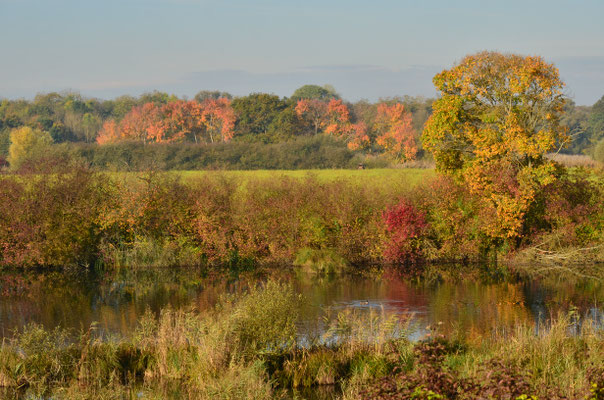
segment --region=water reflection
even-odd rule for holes
[[[604,289],[601,283],[590,281],[554,281],[482,282],[474,280],[432,285],[392,278],[382,279],[351,276],[324,278],[291,275],[287,277],[307,300],[302,312],[301,330],[321,330],[321,315],[352,307],[362,312],[371,310],[408,316],[412,315],[419,328],[417,335],[425,334],[427,325],[439,326],[443,333],[460,332],[469,337],[483,335],[494,330],[509,330],[521,323],[530,323],[538,331],[550,317],[571,310],[603,327],[604,321],[602,303],[604,299]],[[9,337],[13,330],[33,321],[50,328],[60,326],[78,330],[87,328],[93,321],[97,321],[99,329],[107,334],[127,335],[135,328],[138,320],[147,310],[157,313],[165,306],[208,309],[225,293],[237,291],[255,282],[251,279],[214,282],[203,277],[202,271],[186,269],[164,269],[133,271],[123,270],[110,273],[73,273],[18,271],[0,273],[0,335]]]

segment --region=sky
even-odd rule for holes
[[[435,73],[452,66],[467,54],[488,50],[541,56],[558,66],[568,94],[578,105],[591,105],[604,95],[604,0],[371,0],[4,0],[0,1],[0,98],[31,98],[40,92],[73,90],[88,96],[108,99],[125,94],[135,95],[155,90],[191,97],[200,90],[222,90],[238,95],[264,91],[286,97],[303,84],[332,84],[345,99],[352,101],[404,95],[436,96],[431,80]]]

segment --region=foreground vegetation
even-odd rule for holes
[[[379,312],[363,313],[347,310],[325,318],[322,331],[299,333],[296,323],[301,303],[305,301],[287,284],[270,281],[224,298],[212,309],[204,312],[164,310],[157,316],[149,314],[141,320],[134,334],[130,337],[110,338],[101,336],[94,326],[79,334],[59,329],[49,331],[32,324],[0,346],[0,382],[5,395],[13,397],[92,398],[116,399],[129,398],[262,399],[285,398],[289,390],[337,384],[342,399],[468,399],[483,398],[532,399],[580,398],[599,399],[604,393],[604,333],[576,314],[560,315],[536,335],[533,326],[518,326],[514,332],[495,331],[490,335],[474,336],[460,330],[441,336],[438,325],[424,341],[412,342],[407,338],[415,330],[410,320]]]

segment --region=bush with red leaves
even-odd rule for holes
[[[396,205],[386,210],[383,214],[383,220],[386,226],[386,230],[388,234],[388,240],[385,246],[384,253],[384,259],[389,262],[400,264],[415,264],[422,259],[422,240],[427,232],[428,226],[425,213],[419,210],[409,200],[403,199]]]

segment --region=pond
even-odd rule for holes
[[[537,330],[552,316],[569,311],[588,318],[601,326],[604,322],[604,285],[599,281],[590,280],[548,279],[499,280],[461,279],[450,282],[431,283],[418,280],[407,280],[394,276],[369,277],[349,276],[320,277],[306,275],[286,274],[282,278],[290,281],[305,300],[299,324],[302,333],[316,326],[322,315],[352,308],[360,312],[392,313],[411,317],[416,327],[413,338],[418,339],[427,334],[429,326],[439,326],[445,333],[460,329],[470,335],[481,335],[496,329],[512,329],[519,324],[528,323]],[[31,322],[40,323],[49,329],[58,326],[84,331],[94,322],[98,323],[99,332],[109,335],[127,335],[136,328],[138,319],[148,310],[156,313],[164,307],[208,309],[214,305],[223,294],[239,290],[257,282],[252,278],[210,280],[194,269],[177,268],[173,269],[121,270],[106,273],[11,271],[0,272],[0,336],[10,337],[14,331]]]

